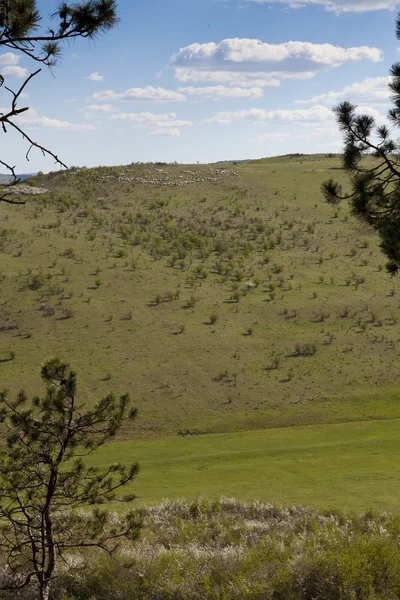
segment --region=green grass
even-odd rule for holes
[[[398,511],[400,492],[400,421],[394,419],[386,421],[374,421],[331,425],[305,426],[262,431],[170,438],[154,441],[112,443],[91,457],[91,463],[105,466],[111,462],[138,460],[142,470],[131,488],[138,496],[137,504],[157,503],[164,499],[195,498],[201,495],[211,498],[226,496],[248,501],[257,499],[273,503],[312,505],[321,508],[337,508],[352,510]]]
[[[135,436],[152,437],[175,434],[181,429],[216,432],[284,425],[398,416],[397,404],[386,399],[399,389],[396,365],[400,335],[396,286],[380,267],[384,263],[375,234],[358,228],[344,207],[335,210],[323,203],[319,189],[322,180],[332,176],[347,181],[336,155],[270,159],[234,166],[232,173],[211,172],[208,166],[142,165],[71,172],[41,177],[36,182],[49,190],[46,195],[32,197],[25,207],[0,206],[1,229],[0,298],[0,370],[2,384],[14,392],[22,387],[35,394],[40,390],[37,375],[41,361],[55,354],[70,361],[79,374],[80,391],[89,403],[111,390],[132,394],[140,414]],[[315,355],[296,356],[296,346],[315,345]],[[364,398],[371,394],[382,401],[376,406]],[[165,185],[187,181],[192,182],[181,186]]]
[[[79,397],[90,405],[109,391],[130,393],[140,413],[133,429],[125,429],[115,451],[122,458],[130,454],[143,465],[137,491],[143,502],[155,502],[164,497],[230,494],[238,497],[354,507],[379,506],[395,509],[398,495],[396,420],[400,418],[398,363],[400,344],[399,301],[396,282],[387,276],[375,233],[360,228],[344,206],[335,209],[323,203],[319,185],[331,176],[346,184],[339,156],[318,155],[276,158],[224,167],[143,164],[61,173],[35,178],[34,185],[45,187],[47,193],[29,198],[25,207],[0,205],[0,384],[14,393],[23,387],[29,393],[41,393],[38,371],[43,360],[55,355],[70,361],[78,373]],[[203,435],[179,438],[179,430]],[[113,447],[104,450],[105,463]]]

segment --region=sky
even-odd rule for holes
[[[69,166],[121,165],[136,162],[169,162],[200,163],[265,157],[299,152],[304,153],[340,152],[343,143],[331,108],[340,101],[349,100],[358,105],[360,111],[374,116],[378,124],[383,123],[390,104],[388,86],[390,65],[400,60],[400,42],[395,36],[396,0],[176,0],[118,0],[120,23],[115,29],[93,41],[79,40],[65,44],[59,65],[51,71],[46,67],[28,83],[17,106],[30,108],[15,121],[30,137],[55,153]],[[0,136],[0,159],[13,164],[19,173],[58,170],[53,160],[34,149],[25,160],[27,145],[16,131],[8,130]],[[5,86],[17,91],[28,75],[39,67],[36,62],[7,48],[0,52],[0,71],[6,83],[0,90],[0,112],[8,111],[10,95]],[[37,0],[37,6],[43,16],[42,27],[46,28],[56,7],[55,0]]]

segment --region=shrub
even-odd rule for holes
[[[232,499],[165,502],[160,506],[139,509],[146,523],[142,541],[136,542],[136,549],[129,546],[116,562],[106,557],[94,562],[88,554],[83,569],[75,575],[64,569],[54,583],[54,600],[79,600],[116,598],[126,600],[268,600],[396,600],[400,591],[400,553],[397,541],[398,529],[395,525],[396,517],[323,513],[298,507],[285,508],[261,503],[240,503]]]
[[[298,356],[308,356],[313,355],[317,352],[317,347],[316,343],[307,343],[303,344],[299,343],[295,343],[295,355]]]
[[[42,288],[45,284],[47,280],[47,279],[46,275],[42,272],[40,272],[37,274],[32,275],[29,281],[28,287],[32,290],[38,290]]]

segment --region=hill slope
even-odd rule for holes
[[[346,182],[337,157],[301,156],[270,159],[229,166],[133,165],[52,174],[34,179],[37,194],[23,207],[0,206],[1,282],[0,351],[2,384],[14,391],[22,387],[32,392],[40,392],[37,373],[43,358],[56,354],[68,359],[78,372],[82,395],[91,403],[110,390],[131,393],[141,413],[137,426],[143,436],[173,434],[183,431],[211,432],[295,424],[400,417],[396,399],[399,383],[397,367],[400,338],[396,284],[386,275],[375,235],[358,227],[344,208],[335,211],[321,201],[320,182],[332,176]]]

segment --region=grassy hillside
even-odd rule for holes
[[[334,209],[323,203],[319,190],[322,181],[332,176],[346,182],[337,155],[269,159],[233,166],[133,165],[117,168],[84,169],[38,177],[32,181],[35,193],[23,207],[1,205],[0,361],[1,384],[13,391],[22,388],[39,393],[38,368],[43,359],[55,354],[69,360],[78,372],[81,393],[90,403],[111,389],[132,394],[140,412],[136,434],[153,437],[183,431],[218,432],[290,425],[400,417],[398,364],[399,335],[397,282],[387,277],[375,234],[359,228],[345,208]]]

